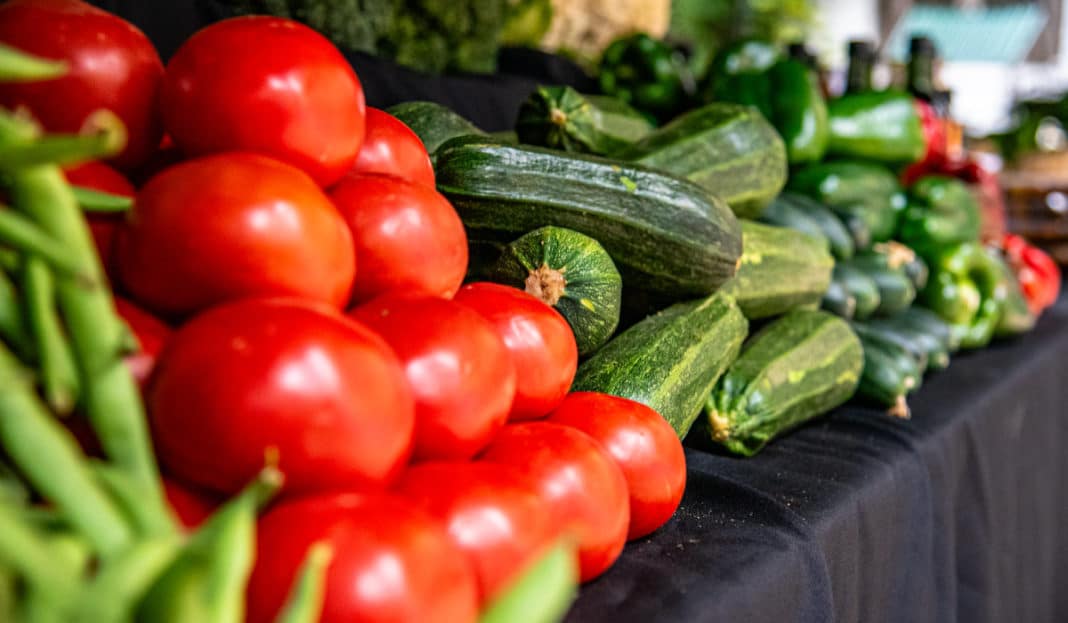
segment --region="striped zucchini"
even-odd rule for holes
[[[652,170],[592,156],[565,153],[537,147],[506,145],[477,137],[454,139],[439,148],[436,166],[438,189],[450,200],[463,220],[470,241],[507,243],[528,232],[546,225],[565,227],[596,238],[612,257],[628,288],[644,289],[680,300],[709,295],[734,275],[742,247],[740,224],[725,204],[703,189],[687,181]]]
[[[863,368],[863,350],[859,340],[846,321],[823,311],[795,310],[767,326],[746,344],[741,354],[717,383],[707,401],[702,422],[712,440],[737,455],[752,456],[773,438],[845,402],[855,393]]]
[[[755,108],[727,103],[713,103],[683,114],[617,155],[620,159],[662,170],[690,180],[704,187],[728,203],[731,209],[740,216],[754,218],[776,197],[786,183],[788,165],[785,145],[776,130]]]
[[[736,276],[724,286],[724,290],[732,295],[750,320],[780,315],[798,307],[819,304],[831,281],[834,261],[827,248],[820,240],[796,230],[742,220],[743,252]]]
[[[696,419],[716,381],[737,355],[748,330],[748,322],[732,298],[721,292],[704,299],[675,305],[638,323],[617,336],[579,366],[572,390],[601,392],[634,400],[654,409],[671,424],[681,439],[685,436]]]

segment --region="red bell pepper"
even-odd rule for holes
[[[1049,307],[1057,300],[1061,282],[1061,272],[1059,267],[1050,256],[1043,251],[1031,245],[1021,237],[1013,234],[1005,234],[1000,242],[1007,261],[1016,274],[1031,312],[1037,314]]]

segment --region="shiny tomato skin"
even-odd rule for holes
[[[413,466],[402,475],[393,492],[405,498],[437,519],[445,528],[454,542],[472,561],[478,577],[482,603],[496,596],[559,535],[559,529],[552,523],[547,507],[536,491],[534,483],[517,468],[480,462],[430,462]]]
[[[577,366],[578,354],[574,335],[567,321],[554,309],[533,296],[521,290],[498,284],[480,282],[466,285],[457,292],[454,300],[470,307],[492,322],[511,353],[518,369],[517,392],[509,420],[530,420],[544,417],[563,400],[573,381]]]
[[[248,587],[248,623],[272,623],[311,544],[322,541],[332,547],[332,558],[327,570],[324,603],[320,623],[472,623],[478,618],[477,585],[469,562],[434,520],[414,508],[408,502],[390,496],[338,493],[308,497],[277,504],[260,520],[257,531],[257,560]]]
[[[335,208],[318,186],[300,170],[268,157],[246,153],[229,153],[203,157],[178,164],[153,178],[141,190],[116,243],[116,259],[122,284],[139,303],[164,316],[182,316],[228,300],[258,296],[291,296],[324,302],[339,308],[346,304],[356,267],[351,235]]]
[[[388,176],[351,174],[331,190],[330,196],[348,224],[355,244],[358,270],[353,290],[353,301],[362,302],[386,293],[423,294],[450,299],[460,286],[467,269],[468,251],[466,234],[461,220],[447,199],[431,187],[424,186]]]
[[[623,398],[594,392],[576,392],[568,395],[549,417],[549,421],[577,428],[595,439],[606,449],[622,470],[628,486],[630,512],[629,541],[653,532],[670,519],[682,499],[686,481],[686,463],[682,445],[673,428],[654,410],[640,403]]]
[[[416,418],[413,460],[470,458],[485,446],[505,423],[515,394],[516,374],[514,363],[492,325],[475,312],[455,302],[431,297],[408,297],[395,295],[379,297],[353,311],[353,316],[386,340],[401,360],[416,406]]]
[[[139,351],[126,356],[124,360],[131,373],[141,388],[145,389],[160,353],[172,335],[172,329],[163,322],[124,298],[115,297],[116,312],[126,323],[139,345]]]
[[[0,42],[45,58],[67,61],[69,68],[66,76],[46,81],[0,84],[0,106],[11,109],[27,107],[47,130],[58,132],[77,132],[90,114],[99,109],[107,109],[118,115],[125,125],[128,136],[126,149],[113,160],[120,168],[129,169],[145,161],[156,150],[162,131],[157,95],[164,69],[159,56],[149,39],[137,28],[118,17],[78,0],[11,0],[0,4]]]
[[[621,553],[627,537],[629,518],[627,483],[621,470],[604,447],[591,437],[574,428],[551,422],[519,422],[506,426],[479,457],[480,461],[514,466],[534,481],[554,523],[571,530],[577,541],[582,582],[592,580],[610,567]]]
[[[64,171],[67,179],[71,184],[94,190],[121,196],[133,198],[136,193],[134,186],[121,173],[101,161],[91,161]],[[110,214],[95,213],[86,215],[96,249],[103,265],[107,271],[109,277],[114,277],[113,250],[115,236],[124,219],[124,214]]]
[[[186,530],[192,530],[196,528],[213,513],[218,504],[217,500],[212,500],[202,492],[198,491],[171,478],[163,477],[163,488],[166,499],[179,522]]]
[[[432,163],[421,139],[403,122],[386,112],[372,107],[367,107],[366,118],[366,135],[354,166],[353,171],[360,173],[390,175],[432,188],[435,188],[435,177]]]
[[[263,16],[247,16],[228,19],[208,26],[191,36],[168,62],[161,90],[162,113],[166,130],[184,154],[192,156],[234,150],[262,152],[303,169],[322,186],[330,186],[353,167],[365,135],[365,101],[361,83],[344,57],[327,39],[310,28],[292,20]]]
[[[194,318],[175,332],[160,358],[150,384],[147,401],[155,443],[163,465],[183,481],[225,494],[235,493],[259,471],[269,448],[277,450],[280,468],[286,477],[283,492],[295,494],[358,486],[386,486],[402,469],[410,453],[414,420],[414,404],[400,364],[388,345],[370,330],[326,306],[290,299],[249,299],[216,307]]]

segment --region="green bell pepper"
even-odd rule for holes
[[[775,94],[771,101],[771,121],[782,137],[786,145],[790,164],[794,165],[821,161],[827,149],[829,136],[828,112],[816,74],[807,66],[798,60],[788,59],[775,64],[767,73],[770,89]]]
[[[980,348],[989,343],[1002,319],[1008,294],[1008,282],[1001,262],[977,243],[967,242],[944,248],[931,259],[929,282],[922,295],[924,305],[942,317],[950,326],[955,338],[959,338],[961,348]]]
[[[995,330],[994,337],[999,338],[1013,337],[1028,332],[1034,328],[1038,317],[1032,312],[1016,274],[996,251],[988,250],[994,257],[1001,269],[1007,286],[1006,297],[1001,318]]]
[[[786,144],[790,163],[794,165],[820,161],[826,151],[828,140],[828,119],[827,108],[816,74],[801,61],[783,57],[780,49],[768,42],[757,40],[745,40],[728,48],[716,58],[713,64],[705,94],[708,101],[722,101],[754,106],[776,127]]]
[[[703,90],[706,101],[727,101],[756,107],[766,118],[771,119],[773,115],[771,104],[772,98],[771,85],[764,74],[784,58],[783,50],[778,46],[770,42],[758,39],[744,39],[725,48],[717,54],[710,67]]]
[[[686,103],[688,85],[691,93],[693,80],[685,63],[672,47],[643,33],[639,33],[615,40],[607,47],[602,57],[599,75],[599,82],[601,90],[644,112],[651,114],[662,120],[671,117],[680,111]]]
[[[941,176],[926,176],[917,181],[909,190],[909,203],[900,219],[897,239],[916,251],[923,257],[930,257],[938,253],[940,249],[960,243],[978,241],[980,232],[980,211],[978,203],[965,184],[957,179]]]
[[[845,95],[828,103],[829,135],[827,155],[849,158],[858,158],[893,164],[911,163],[920,160],[926,153],[926,140],[920,114],[913,96],[904,93],[889,91],[880,92],[870,91]]]

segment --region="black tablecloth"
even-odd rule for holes
[[[1068,359],[1068,299],[1063,299],[1028,336],[955,358],[949,370],[930,377],[912,400],[913,420],[900,422],[867,408],[847,407],[771,445],[753,459],[737,459],[687,449],[689,484],[676,518],[651,537],[629,544],[620,560],[605,576],[585,587],[568,620],[572,622],[774,622],[1031,623],[1068,621]]]

